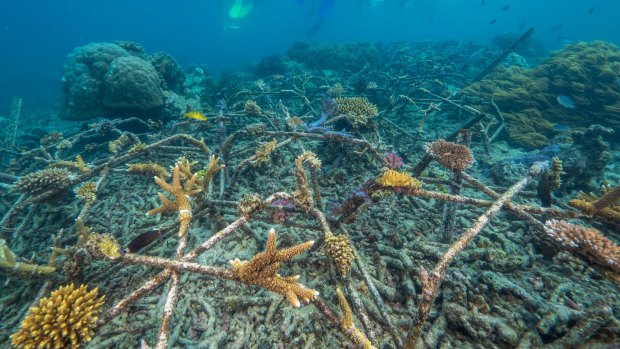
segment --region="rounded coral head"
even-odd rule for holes
[[[384,166],[388,168],[393,170],[397,170],[401,168],[404,164],[403,160],[397,153],[393,152],[387,152],[383,157],[382,162]]]
[[[446,141],[441,139],[425,144],[425,149],[429,155],[430,155],[440,164],[450,170],[462,171],[469,167],[473,162],[473,156],[470,149],[463,145]]]
[[[18,332],[11,336],[12,344],[17,348],[78,348],[91,340],[94,333],[94,328],[104,302],[105,296],[98,296],[98,289],[88,291],[85,284],[76,289],[72,284],[53,291],[49,297],[41,299],[38,306],[31,307]]]

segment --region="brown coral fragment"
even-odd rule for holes
[[[85,284],[76,289],[72,284],[60,288],[52,292],[49,298],[42,298],[37,306],[31,307],[18,332],[11,336],[13,346],[26,349],[37,348],[59,349],[64,348],[78,348],[91,340],[93,335],[96,323],[104,302],[105,296],[98,297],[98,289],[93,289],[89,293]]]
[[[244,103],[244,112],[248,115],[255,116],[259,116],[263,113],[261,108],[256,102],[252,100],[249,100]]]
[[[346,235],[342,234],[340,235],[330,235],[325,237],[325,243],[324,247],[326,255],[330,257],[335,262],[342,276],[348,276],[354,259],[354,254],[349,241]]]
[[[190,200],[190,196],[195,195],[199,190],[194,189],[196,181],[196,176],[194,175],[189,179],[185,181],[185,186],[181,187],[181,170],[180,165],[178,162],[173,169],[172,183],[168,184],[161,177],[155,177],[155,182],[163,189],[174,197],[174,201],[170,200],[160,192],[158,195],[162,203],[162,205],[147,212],[147,215],[153,215],[166,212],[178,212],[180,225],[179,230],[179,236],[184,236],[188,230],[192,217],[191,205]]]
[[[569,201],[569,205],[578,209],[589,216],[596,216],[616,223],[620,223],[620,206],[616,205],[620,198],[620,185],[609,189],[605,187],[601,188],[602,196],[599,197],[593,194],[587,194],[581,191],[576,198]]]
[[[135,174],[152,176],[156,176],[161,178],[165,178],[170,177],[170,173],[162,166],[158,164],[150,162],[152,163],[137,163],[127,164],[128,168],[127,167],[127,172],[131,174]]]
[[[613,241],[604,236],[598,231],[594,229],[572,224],[565,221],[551,220],[545,223],[545,232],[561,246],[571,251],[588,258],[593,261],[608,268],[620,273],[620,247]]]
[[[280,267],[280,262],[288,260],[312,247],[315,241],[309,241],[286,249],[276,250],[276,234],[273,228],[269,232],[265,251],[257,254],[248,261],[244,261],[237,259],[230,261],[234,274],[240,281],[250,285],[255,285],[263,287],[275,293],[283,295],[292,306],[296,308],[301,307],[300,299],[307,301],[314,300],[320,293],[315,290],[309,289],[297,282],[299,275],[283,277],[277,274]]]
[[[252,166],[262,166],[270,161],[271,155],[276,148],[277,142],[276,138],[271,140],[272,141],[260,143],[253,158],[251,161]]]
[[[68,186],[70,181],[73,177],[73,176],[70,172],[63,168],[49,168],[30,173],[24,176],[19,177],[18,181],[13,185],[13,190],[30,195],[35,196],[53,188],[64,188]]]
[[[69,161],[63,160],[52,163],[48,166],[51,168],[66,168],[71,170],[75,170],[84,173],[89,172],[90,170],[89,166],[88,166],[80,155],[76,156],[76,157],[75,161]]]
[[[340,321],[340,325],[342,330],[347,336],[350,340],[360,347],[366,349],[377,349],[366,336],[366,335],[357,328],[353,320],[353,313],[342,291],[337,287],[336,292],[339,303],[343,311],[343,316]]]
[[[446,141],[442,139],[438,139],[438,140],[425,144],[425,149],[429,155],[433,156],[436,161],[447,169],[452,170],[462,171],[469,167],[473,162],[473,156],[470,149],[463,145]]]
[[[77,197],[82,200],[90,204],[94,203],[97,197],[97,186],[95,182],[89,181],[83,183],[79,186],[75,188],[74,192]]]

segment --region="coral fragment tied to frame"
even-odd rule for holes
[[[281,261],[289,260],[296,255],[309,249],[314,243],[314,241],[309,241],[286,249],[276,250],[276,233],[272,228],[269,233],[265,251],[257,254],[250,261],[241,261],[238,258],[230,261],[234,273],[239,280],[249,285],[255,285],[263,287],[271,291],[285,296],[291,305],[296,308],[301,307],[300,299],[307,301],[315,300],[319,293],[315,290],[309,289],[297,282],[299,275],[283,277],[277,274]]]

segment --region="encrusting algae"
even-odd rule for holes
[[[98,289],[94,289],[89,292],[85,284],[77,288],[70,284],[52,292],[50,297],[41,299],[38,306],[31,307],[18,332],[11,336],[12,343],[16,348],[31,349],[37,348],[44,349],[51,349],[78,348],[89,342],[94,334],[94,328],[106,296],[98,296]]]

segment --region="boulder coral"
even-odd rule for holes
[[[539,148],[548,145],[550,138],[554,135],[553,126],[557,123],[566,124],[575,127],[585,127],[595,123],[616,129],[620,128],[620,87],[617,82],[620,77],[620,50],[614,44],[598,41],[573,44],[558,52],[535,68],[499,67],[485,79],[468,87],[465,91],[466,94],[489,97],[493,99],[502,111],[507,122],[508,136],[512,142],[529,149]],[[568,108],[560,104],[557,99],[563,95],[573,100],[576,108]]]
[[[139,44],[128,42],[117,43],[92,43],[74,49],[68,56],[63,67],[63,76],[62,103],[60,115],[63,119],[74,120],[86,120],[97,117],[108,117],[112,114],[119,116],[130,114],[139,116],[147,114],[151,117],[162,114],[166,93],[174,91],[181,92],[186,77],[182,69],[168,54],[156,53],[150,57]]]
[[[156,71],[150,63],[138,57],[119,57],[113,61],[104,77],[104,93],[103,102],[104,106],[113,109],[126,109],[147,111],[161,107],[163,104],[163,92],[160,86],[159,76]]]

